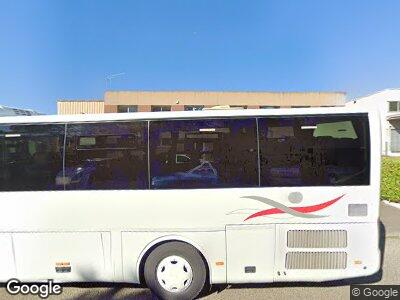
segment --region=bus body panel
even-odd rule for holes
[[[273,282],[275,266],[276,227],[273,223],[268,225],[227,225],[226,230],[227,260],[227,282],[232,283],[246,283]]]
[[[210,283],[268,282],[277,281],[321,281],[371,275],[378,270],[380,262],[378,221],[379,217],[380,171],[380,134],[378,114],[373,111],[362,111],[368,113],[370,141],[370,184],[354,186],[313,186],[156,190],[117,190],[0,192],[0,233],[0,262],[4,262],[0,275],[1,281],[14,277],[33,281],[52,277],[59,281],[102,281],[139,282],[140,265],[148,249],[160,242],[171,240],[181,240],[190,243],[200,251],[205,258],[211,273]],[[5,118],[1,123],[12,123],[81,122],[87,120],[109,122],[119,120],[207,117],[263,116],[355,113],[361,112],[344,108],[326,109],[309,109],[221,112],[129,114],[124,115],[47,117]],[[312,235],[314,231],[341,236],[346,236],[346,246],[314,248],[289,247],[288,242],[291,232],[300,231],[297,237],[302,242],[302,230]],[[308,255],[320,255],[322,269],[303,269]],[[71,272],[56,272],[56,263],[65,263],[66,271],[70,262]],[[45,258],[38,258],[40,253],[46,253]],[[331,259],[337,260],[332,270]]]
[[[17,278],[23,281],[44,281],[50,278],[59,281],[107,281],[113,277],[113,273],[110,262],[110,247],[111,239],[109,232],[27,232],[13,233],[13,242],[15,250],[15,258],[17,274]]]
[[[315,230],[315,224],[303,224],[292,224],[227,226],[227,240],[224,231],[187,232],[122,232],[122,275],[112,274],[112,262],[121,258],[121,253],[107,252],[111,243],[103,241],[101,245],[98,236],[106,234],[102,232],[69,232],[13,233],[15,258],[10,250],[1,257],[9,264],[2,271],[1,279],[6,281],[13,276],[25,281],[39,281],[51,278],[61,282],[76,281],[110,281],[139,283],[139,265],[148,245],[155,244],[161,241],[184,241],[196,247],[206,258],[210,273],[210,283],[252,283],[288,281],[325,281],[371,275],[378,271],[380,266],[380,253],[376,243],[379,233],[377,224],[371,223],[345,224],[341,223],[327,224],[319,224],[318,230],[336,231],[341,230],[347,233],[347,243],[345,247],[325,248],[298,248],[288,247],[287,238],[289,231],[308,230]],[[331,269],[291,269],[287,265],[287,255],[294,252],[312,252],[345,253],[345,268]],[[73,271],[65,273],[54,271],[58,263],[67,263]],[[254,268],[254,271],[246,271],[246,268]],[[16,265],[9,263],[15,261]],[[225,252],[225,241],[227,248]],[[250,227],[260,227],[255,229]]]
[[[195,230],[199,231],[224,230],[227,224],[236,225],[288,223],[312,223],[316,224],[345,222],[354,223],[378,222],[379,201],[371,201],[374,190],[368,187],[354,186],[345,187],[310,187],[229,189],[145,191],[91,191],[79,192],[75,191],[49,192],[26,192],[2,193],[2,209],[0,213],[0,226],[3,231],[55,231],[60,230],[75,231],[132,230],[161,231],[182,231]],[[367,215],[349,216],[349,205],[365,204]],[[293,204],[289,199],[292,193],[301,193],[303,198],[301,202]],[[277,203],[285,209],[281,211],[269,211]],[[304,212],[297,214],[292,210],[297,207],[302,207]],[[254,215],[265,211],[265,214]]]
[[[6,281],[11,278],[15,278],[16,275],[15,262],[13,250],[12,236],[11,233],[0,233],[0,265],[2,266],[0,269],[0,280],[2,281]]]
[[[274,281],[314,281],[316,282],[366,276],[376,273],[380,267],[380,252],[377,241],[379,240],[379,225],[376,223],[339,223],[319,224],[317,228],[314,224],[277,224],[277,243],[276,252]],[[306,230],[310,232],[317,230],[322,231],[332,234],[339,231],[344,232],[347,237],[344,244],[325,247],[318,246],[302,248],[301,246],[289,246],[288,239],[288,232]],[[312,269],[316,266],[308,265],[306,261],[301,261],[302,257],[299,255],[299,261],[293,263],[301,266],[297,269],[290,268],[287,256],[294,253],[311,253],[310,257],[322,253],[323,255],[319,257],[321,265],[329,266],[331,269],[318,268]],[[324,257],[325,253],[330,255],[326,258],[332,261],[324,261]]]

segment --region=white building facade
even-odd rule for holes
[[[0,105],[0,117],[9,116],[23,116],[40,115],[40,113],[30,109],[22,109],[5,106]]]
[[[370,107],[378,109],[380,113],[381,123],[382,153],[383,155],[394,156],[400,156],[400,89],[388,89],[363,97],[362,97],[346,103],[346,106],[351,106],[355,105],[365,107]]]

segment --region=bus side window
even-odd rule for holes
[[[367,116],[345,116],[307,116],[301,117],[297,116],[280,118],[272,117],[259,119],[260,159],[261,186],[329,186],[352,185],[369,185],[369,130]]]
[[[59,182],[64,184],[66,190],[97,190],[120,189],[145,189],[148,187],[147,158],[147,122],[137,121],[135,122],[77,123],[67,125],[67,133],[65,157],[65,169],[64,174],[60,174]]]
[[[35,125],[0,125],[0,178],[1,182],[0,191],[35,191],[56,190],[64,188],[56,184],[56,177],[62,170],[62,160],[65,125],[59,124],[39,124]]]
[[[258,186],[256,119],[250,119],[238,118],[236,119],[207,119],[150,121],[150,130],[151,188],[157,189],[184,188],[188,189],[194,188],[241,187]]]

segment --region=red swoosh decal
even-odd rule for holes
[[[308,213],[318,211],[323,209],[333,204],[339,200],[344,196],[344,194],[342,195],[329,201],[315,205],[310,206],[298,207],[289,207],[292,209],[298,212],[304,213]],[[285,213],[285,212],[278,208],[273,208],[271,209],[263,210],[253,214],[246,218],[244,221],[246,221],[253,218],[263,216],[275,214]]]

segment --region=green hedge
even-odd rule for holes
[[[381,192],[381,199],[387,200],[395,202],[400,202],[400,158],[388,157],[382,157]]]

